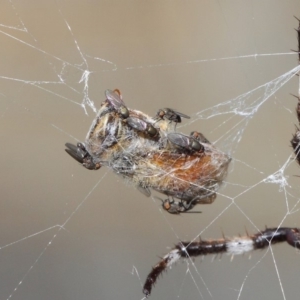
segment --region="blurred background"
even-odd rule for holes
[[[300,17],[300,2],[296,0],[238,0],[219,1],[197,0],[178,0],[24,1],[11,0],[0,3],[0,65],[1,206],[0,213],[0,299],[56,299],[143,299],[142,286],[152,266],[180,240],[205,239],[256,232],[268,226],[300,226],[299,197],[299,166],[294,162],[290,143],[297,121],[295,109],[298,100],[289,94],[298,94],[298,77],[283,77],[298,65],[298,57],[290,49],[297,49],[296,16]],[[171,107],[192,117],[191,122],[185,120],[178,131],[188,134],[193,130],[200,131],[219,148],[233,156],[229,174],[214,204],[195,207],[201,214],[170,215],[162,211],[160,200],[147,198],[106,168],[95,171],[87,171],[64,152],[64,143],[83,141],[97,110],[104,99],[104,90],[119,88],[127,105],[153,116],[160,107]],[[228,256],[199,258],[178,264],[158,280],[150,299],[295,299],[299,292],[300,255],[287,243],[232,259]]]

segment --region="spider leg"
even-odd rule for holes
[[[227,253],[233,255],[240,255],[253,250],[266,248],[273,244],[282,242],[286,242],[291,246],[297,249],[300,249],[300,228],[295,228],[284,227],[282,228],[267,228],[264,230],[255,234],[251,235],[228,238],[213,239],[188,242],[180,242],[153,267],[147,277],[142,291],[147,298],[151,294],[152,289],[158,278],[164,271],[175,263],[181,258],[185,259],[193,257],[214,254]]]

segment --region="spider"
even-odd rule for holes
[[[253,235],[246,234],[246,236],[230,238],[225,238],[224,236],[220,239],[201,240],[197,242],[180,242],[154,266],[148,275],[144,284],[143,292],[147,298],[150,295],[151,291],[159,276],[169,267],[178,261],[179,259],[206,255],[211,254],[227,253],[233,255],[243,254],[253,250],[266,248],[271,244],[275,244],[281,242],[286,242],[291,246],[297,249],[300,249],[300,228],[294,228],[285,227],[281,228],[267,228],[264,230]],[[300,165],[300,131],[298,127],[291,141],[292,146],[298,162]],[[202,143],[209,143],[207,139],[200,133],[192,131],[191,136]],[[300,21],[298,18],[299,26],[296,30],[298,35],[298,44],[299,62],[300,64]],[[300,125],[300,96],[295,96],[298,100],[296,111],[297,117]]]
[[[300,164],[300,131],[298,127],[296,127],[296,132],[293,136],[292,141],[291,139],[291,144],[294,150],[294,154],[295,152],[297,162]],[[300,21],[297,17],[296,19],[298,20],[299,24],[297,29],[296,29],[298,41],[298,50],[293,52],[297,52],[298,54],[298,59],[300,64]],[[298,94],[298,96],[292,95],[298,99],[297,107],[296,108],[296,112],[299,124],[300,124],[300,98]]]
[[[87,134],[85,142],[74,145],[66,142],[66,152],[85,167],[90,170],[97,170],[104,166],[111,168],[115,173],[123,177],[127,182],[131,182],[140,191],[147,196],[151,196],[151,189],[172,198],[179,199],[179,202],[162,202],[163,209],[171,213],[176,214],[190,210],[197,204],[213,203],[217,191],[227,173],[228,166],[231,160],[229,156],[219,150],[206,139],[202,134],[194,132],[189,136],[173,131],[170,121],[179,122],[184,115],[169,109],[164,118],[162,116],[159,122],[142,112],[126,107],[119,90],[105,90],[106,99],[102,104]]]

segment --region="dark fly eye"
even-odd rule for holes
[[[159,109],[157,113],[157,117],[158,117],[162,119],[163,119],[163,118],[165,115],[165,111],[163,109]]]
[[[178,204],[173,201],[168,200],[170,199],[166,199],[162,201],[162,205],[163,209],[167,211],[168,213],[173,214],[178,214],[180,213],[180,209]]]

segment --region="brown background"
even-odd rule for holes
[[[0,100],[1,172],[0,245],[1,249],[0,299],[86,299],[143,299],[142,285],[152,265],[179,240],[191,240],[201,234],[202,238],[218,238],[224,233],[229,236],[244,234],[245,228],[252,233],[266,226],[300,226],[299,198],[299,167],[290,159],[291,151],[289,143],[297,121],[294,110],[297,100],[288,94],[297,92],[298,83],[296,76],[260,106],[266,90],[261,89],[251,94],[243,113],[250,102],[259,98],[253,118],[224,113],[220,104],[254,89],[286,73],[297,65],[297,56],[289,51],[297,47],[295,28],[299,25],[292,15],[300,16],[300,2],[276,0],[263,1],[145,0],[97,1],[3,1],[0,5]],[[79,82],[85,71],[89,71],[88,94],[98,108],[104,99],[104,89],[119,87],[128,106],[154,115],[158,108],[168,106],[192,116],[194,123],[178,129],[186,134],[195,129],[202,132],[221,149],[230,153],[233,159],[226,183],[214,204],[195,208],[204,213],[173,216],[161,211],[159,201],[147,198],[105,168],[93,173],[86,170],[64,153],[64,143],[84,139],[95,113],[87,106],[87,116],[81,106],[86,90],[83,82]],[[178,264],[158,281],[150,299],[295,299],[299,294],[300,257],[293,248],[283,244],[261,251],[231,259],[225,255],[211,262],[212,257]],[[264,183],[265,179],[279,170],[286,180],[284,187],[278,183]],[[215,106],[218,117],[198,120],[196,113]]]

